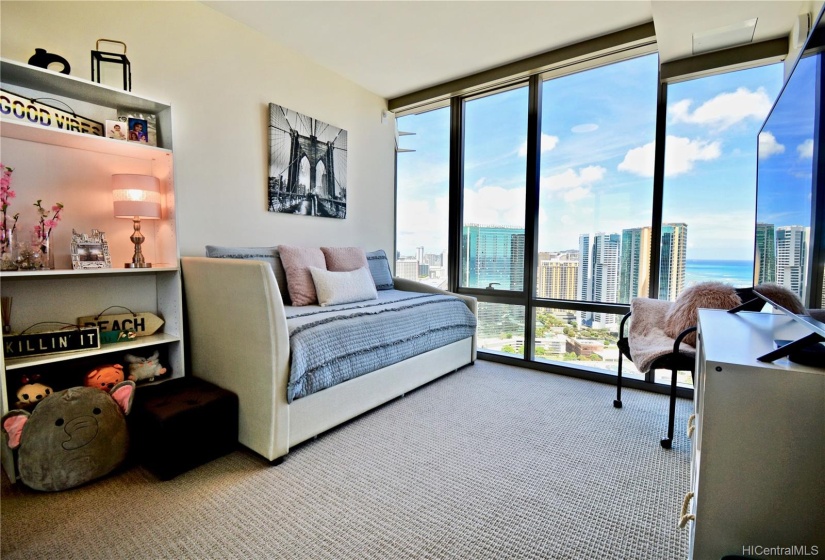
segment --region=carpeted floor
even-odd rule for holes
[[[624,410],[613,409],[613,389],[608,385],[480,361],[293,449],[282,465],[275,467],[244,449],[163,483],[138,466],[87,486],[58,493],[38,493],[2,479],[2,559],[218,559],[420,559],[674,559],[687,557],[688,534],[676,527],[682,498],[689,485],[689,442],[682,434],[691,403],[680,399],[677,412],[677,436],[671,451],[658,446],[666,425],[667,397],[633,390],[624,392]]]

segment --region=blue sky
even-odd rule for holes
[[[651,217],[657,66],[657,55],[650,55],[544,82],[543,95],[539,250],[576,249],[579,234],[650,225]],[[782,84],[782,64],[768,66],[674,84],[668,90],[667,145],[664,221],[689,223],[688,259],[752,259],[757,134]],[[466,102],[465,118],[465,222],[523,226],[526,153],[527,91],[524,87]],[[449,148],[449,109],[399,118],[399,129],[416,132],[416,136],[401,137],[401,145],[417,152],[398,154],[398,249],[404,254],[414,253],[415,246],[424,245],[427,253],[445,250]]]

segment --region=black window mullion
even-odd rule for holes
[[[448,217],[448,286],[450,291],[457,292],[460,284],[463,195],[463,100],[458,97],[451,98],[450,113],[451,124],[450,129],[450,159]]]
[[[539,210],[540,162],[541,144],[542,81],[539,76],[535,75],[529,79],[527,143],[527,161],[525,197],[525,235],[523,288],[526,295],[524,333],[525,339],[525,360],[534,361],[535,324],[532,301],[536,293],[536,287]]]
[[[659,292],[659,279],[661,255],[661,241],[663,210],[664,186],[664,171],[666,139],[667,91],[667,84],[662,81],[660,67],[657,104],[655,142],[652,208],[650,271],[650,277],[649,298],[658,298]]]

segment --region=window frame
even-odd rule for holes
[[[595,368],[563,366],[535,359],[535,332],[536,310],[549,308],[624,315],[630,311],[629,304],[540,298],[536,296],[538,249],[538,238],[542,85],[545,81],[659,52],[655,41],[642,41],[562,62],[519,75],[514,75],[487,86],[469,87],[444,95],[454,84],[450,83],[423,91],[441,92],[430,104],[418,102],[401,109],[399,115],[423,112],[450,105],[450,128],[448,238],[448,287],[452,292],[475,297],[481,302],[522,306],[524,310],[524,352],[522,357],[507,356],[478,349],[482,359],[614,384],[615,377]],[[461,253],[464,201],[464,155],[465,105],[467,101],[523,86],[528,85],[528,113],[525,218],[524,278],[522,291],[481,289],[460,286]],[[667,126],[667,100],[669,84],[697,78],[697,67],[703,76],[719,74],[776,63],[788,56],[787,41],[773,40],[730,50],[735,62],[732,66],[724,54],[700,55],[696,60],[659,64],[657,89],[652,209],[649,298],[658,298],[665,174],[664,169]],[[627,379],[624,385],[660,393],[669,393],[669,386],[655,383],[655,371],[646,373],[644,381]],[[390,109],[398,106],[422,93],[418,92],[389,102]],[[693,388],[677,387],[677,396],[692,399]],[[485,77],[484,73],[468,79]],[[466,79],[455,82],[467,85]]]

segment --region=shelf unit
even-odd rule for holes
[[[821,473],[825,450],[825,369],[796,364],[783,357],[769,364],[756,359],[775,349],[778,341],[795,340],[811,331],[784,314],[741,312],[733,315],[725,311],[702,309],[699,313],[696,384],[694,394],[695,427],[691,439],[691,485],[683,513],[694,516],[689,522],[690,538],[689,559],[721,558],[727,554],[776,558],[788,554],[765,552],[770,547],[796,547],[794,557],[814,555],[814,549],[825,550],[825,481]]]
[[[38,322],[76,323],[78,317],[97,314],[110,306],[124,306],[136,312],[152,312],[165,320],[161,332],[126,342],[102,345],[99,349],[8,359],[0,358],[0,415],[13,408],[22,375],[43,371],[50,376],[44,381],[57,390],[82,383],[83,368],[90,364],[123,363],[124,354],[150,355],[155,349],[162,350],[173,378],[184,376],[183,321],[181,281],[175,212],[174,159],[172,149],[171,106],[95,83],[0,58],[0,88],[27,98],[53,98],[68,104],[78,114],[97,121],[115,120],[120,112],[156,115],[158,147],[47,127],[0,114],[0,146],[4,165],[14,168],[11,185],[17,193],[9,211],[21,212],[17,239],[29,232],[38,218],[31,204],[41,198],[47,207],[57,202],[64,203],[63,220],[53,231],[52,240],[56,269],[43,271],[13,271],[0,273],[0,294],[12,298],[11,331],[19,332]],[[112,217],[111,174],[134,173],[157,176],[161,185],[163,214],[160,220],[143,220],[141,229],[146,238],[142,249],[152,269],[124,269],[133,252],[131,221]],[[93,228],[105,232],[112,260],[112,269],[71,270],[70,247],[72,230],[89,233]],[[2,447],[2,467],[11,480],[15,482],[14,455],[3,442]]]

